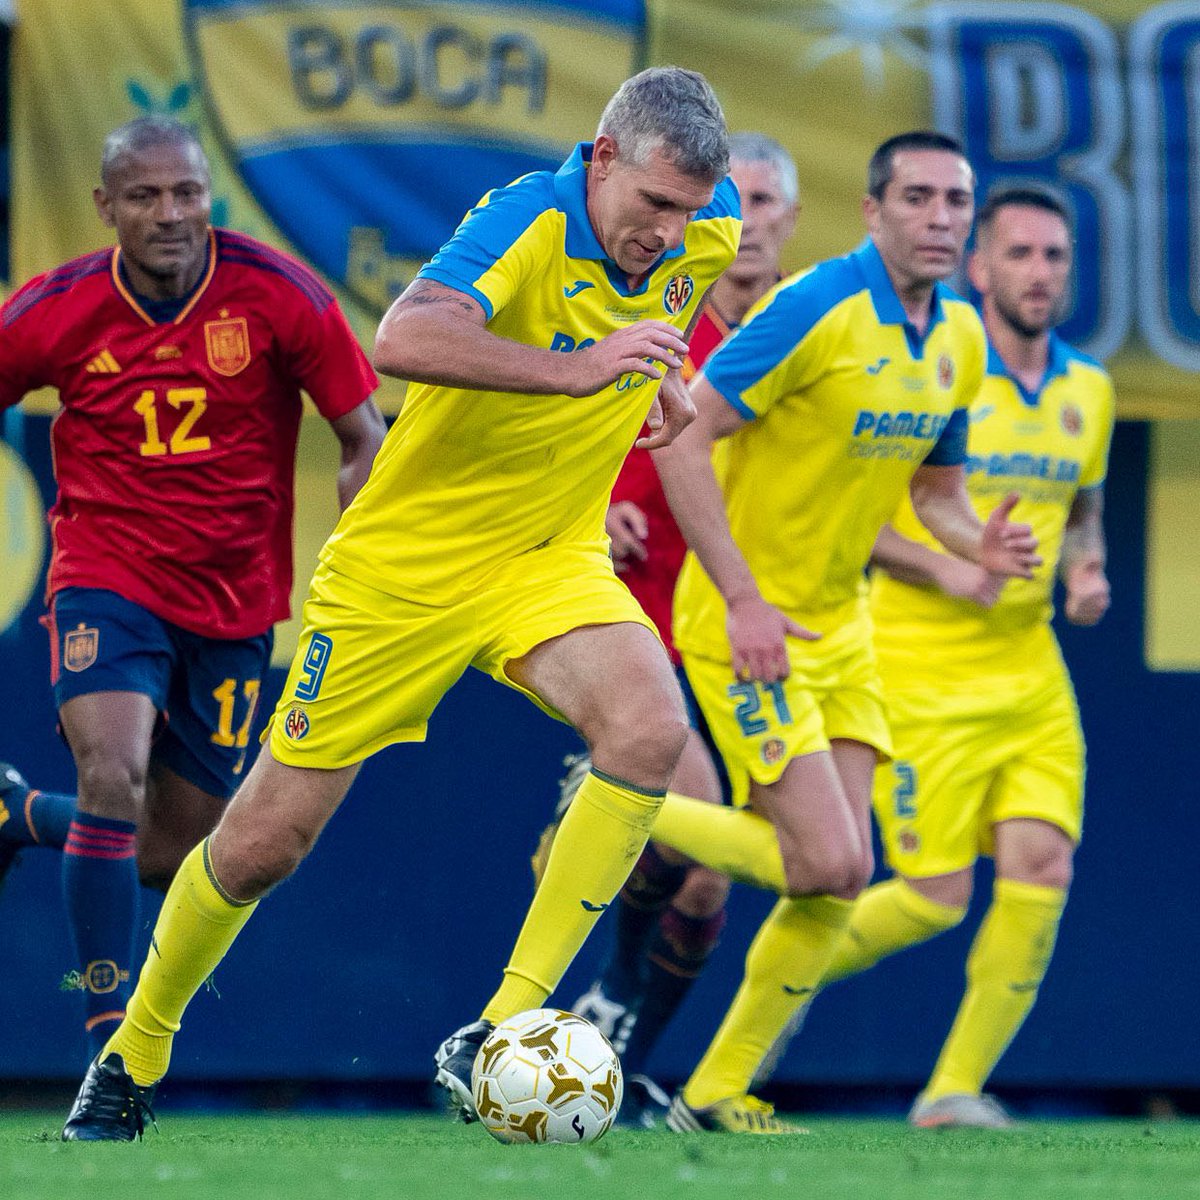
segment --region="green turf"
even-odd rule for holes
[[[775,1138],[618,1132],[592,1147],[501,1147],[476,1127],[456,1126],[430,1116],[168,1115],[142,1145],[65,1145],[57,1140],[61,1114],[11,1113],[0,1116],[0,1196],[7,1200],[141,1199],[284,1200],[387,1198],[391,1200],[576,1200],[676,1200],[743,1200],[837,1200],[843,1196],[874,1200],[1015,1200],[1134,1197],[1158,1200],[1200,1196],[1200,1123],[1093,1122],[1036,1124],[1021,1134],[917,1133],[897,1121],[812,1121],[810,1136]]]

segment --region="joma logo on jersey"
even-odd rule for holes
[[[680,275],[672,277],[664,289],[663,298],[664,307],[668,313],[675,315],[681,312],[687,305],[693,294],[695,286],[693,278],[689,275]]]
[[[1081,463],[1077,460],[1020,453],[1008,454],[995,454],[988,456],[969,455],[966,464],[967,474],[983,474],[989,477],[1036,479],[1059,483],[1077,483],[1081,474]]]
[[[592,0],[586,5],[534,0],[512,5],[400,0],[290,0],[286,5],[269,0],[183,0],[189,47],[209,116],[253,195],[287,238],[312,263],[368,307],[381,313],[486,191],[533,171],[557,168],[587,123],[642,61],[646,22],[644,0]]]
[[[857,415],[852,434],[854,438],[869,436],[873,438],[914,438],[924,440],[936,440],[944,430],[948,420],[946,415],[926,412],[916,413],[909,411],[892,412],[888,411],[860,410]]]

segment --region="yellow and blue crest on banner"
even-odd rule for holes
[[[202,82],[206,107],[224,147],[259,203],[298,252],[369,307],[381,311],[450,234],[464,214],[489,189],[533,170],[556,167],[574,142],[591,137],[605,100],[643,62],[645,27],[644,0],[563,0],[507,5],[476,2],[250,2],[243,0],[185,0],[187,33],[195,77]]]

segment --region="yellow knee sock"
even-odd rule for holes
[[[622,887],[645,845],[652,822],[662,800],[661,794],[644,792],[592,768],[560,824],[545,869],[515,946],[501,986],[483,1011],[483,1018],[497,1023],[521,1011],[542,1005],[569,965],[601,913]]]
[[[885,957],[908,946],[917,944],[957,925],[965,913],[965,908],[945,905],[925,897],[898,876],[870,888],[859,896],[847,926],[846,935],[838,945],[822,982],[822,986],[864,971]]]
[[[782,894],[787,892],[782,856],[774,826],[764,818],[749,811],[695,800],[669,792],[651,831],[652,839],[667,845],[700,863],[740,881]]]
[[[100,1055],[120,1053],[133,1080],[142,1087],[154,1083],[167,1072],[172,1040],[188,1002],[220,962],[257,905],[257,901],[242,903],[227,895],[211,872],[207,839],[186,856],[164,900],[138,984],[128,1004],[126,1016]]]
[[[923,1097],[927,1101],[952,1093],[978,1094],[1032,1006],[1050,958],[1067,893],[1061,889],[1002,879],[995,882],[992,904],[977,935],[967,961],[967,991]]]
[[[718,1032],[684,1090],[684,1101],[699,1109],[726,1098],[746,1093],[760,1064],[796,1009],[809,997],[820,982],[837,943],[842,937],[853,906],[852,902],[826,896],[779,900],[759,931],[748,952],[744,979]]]

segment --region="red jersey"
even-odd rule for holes
[[[649,531],[645,544],[647,559],[641,562],[632,561],[622,570],[621,577],[657,628],[673,662],[681,662],[671,636],[673,595],[687,547],[671,512],[649,451],[634,448],[628,456],[614,485],[611,502],[632,501],[645,515]],[[731,331],[711,304],[706,304],[692,333],[683,371],[685,381],[697,373],[710,354]]]
[[[227,230],[211,231],[205,275],[178,315],[158,323],[126,285],[118,247],[83,256],[29,282],[0,309],[0,410],[18,402],[26,392],[45,385],[57,387],[63,407],[52,424],[51,440],[58,494],[50,515],[52,551],[46,598],[68,585],[109,589],[174,624],[212,638],[257,636],[288,615],[292,572],[293,476],[303,388],[329,421],[346,414],[367,398],[379,383],[331,293],[307,267],[256,240]]]

